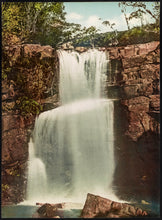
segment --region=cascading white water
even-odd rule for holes
[[[28,174],[28,179],[27,194],[27,198],[31,199],[29,200],[31,201],[35,200],[36,197],[38,201],[43,198],[45,199],[47,186],[47,178],[46,173],[45,166],[41,159],[35,157],[34,146],[31,139],[30,138],[29,147],[29,152],[30,158],[28,166],[29,171]],[[34,193],[30,193],[33,192],[33,188],[34,189]]]
[[[114,167],[114,158],[113,145],[114,141],[113,132],[113,101],[100,98],[100,91],[103,77],[107,70],[107,62],[105,53],[97,50],[90,50],[81,54],[74,52],[59,51],[60,65],[60,82],[59,86],[60,92],[60,98],[62,105],[55,109],[47,111],[41,114],[36,120],[33,136],[33,143],[30,141],[30,148],[34,146],[35,151],[34,154],[29,152],[29,160],[27,196],[27,199],[35,202],[60,201],[85,201],[86,193],[93,193],[108,197],[112,196],[111,184],[113,179]]]

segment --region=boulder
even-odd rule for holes
[[[42,205],[37,211],[34,215],[34,216],[38,216],[40,218],[58,218],[63,217],[63,210],[61,210],[59,209],[63,207],[61,203],[57,204],[52,204],[46,203]]]
[[[55,213],[57,209],[55,208],[57,207],[55,207],[50,204],[47,203],[45,204],[38,209],[37,212],[38,212],[40,216],[45,217],[50,217],[55,216]]]
[[[112,218],[131,217],[141,217],[147,215],[148,215],[148,213],[139,208],[138,208],[127,203],[121,203],[110,200],[99,196],[88,193],[86,201],[82,211],[81,216],[83,218],[98,218],[96,217],[103,218]]]
[[[56,208],[65,208],[66,203],[58,203],[54,204],[49,204],[52,206]],[[48,204],[46,203],[38,203],[40,202],[36,203],[36,205],[43,206]]]
[[[76,51],[80,53],[87,51],[87,48],[85,47],[76,47],[75,50]]]
[[[71,43],[72,42],[69,42],[62,44],[61,47],[63,50],[73,50],[74,48]]]

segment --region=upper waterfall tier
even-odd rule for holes
[[[60,50],[59,52],[60,60],[60,85],[59,83],[60,99],[62,103],[63,104],[68,103],[77,100],[87,98],[98,98],[100,97],[100,93],[102,78],[106,72],[107,70],[107,61],[105,52],[99,51],[95,49],[93,49],[81,54],[80,54],[76,52],[69,52]]]

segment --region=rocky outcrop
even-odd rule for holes
[[[158,94],[156,95],[151,95],[147,97],[145,96],[141,96],[133,98],[126,100],[122,100],[122,104],[126,107],[128,112],[127,115],[129,123],[129,125],[127,129],[125,134],[129,136],[133,141],[137,141],[139,137],[140,137],[146,132],[151,131],[159,134],[160,132],[160,127],[159,120],[152,115],[152,113],[155,114],[160,114],[159,107],[160,109],[160,95]]]
[[[144,132],[151,131],[158,133],[160,132],[159,122],[152,114],[160,114],[160,87],[159,83],[160,75],[160,49],[158,48],[152,51],[145,55],[140,56],[140,55],[124,59],[122,61],[123,70],[121,74],[122,76],[122,82],[119,82],[123,88],[125,92],[126,97],[129,98],[122,101],[122,104],[127,108],[128,114],[129,126],[126,132],[132,139],[136,141]],[[136,89],[132,92],[132,86]],[[154,105],[156,101],[156,106]]]
[[[88,49],[89,48],[83,47],[76,47],[75,50],[76,51],[80,53],[86,52]]]
[[[72,46],[72,42],[69,42],[62,44],[61,47],[63,50],[73,50],[75,48]]]
[[[78,213],[76,213],[76,216],[83,218],[111,218],[132,217],[144,217],[148,216],[149,218],[150,214],[148,210],[143,210],[143,208],[137,207],[134,205],[126,203],[122,203],[113,201],[99,196],[88,193],[87,196],[85,203],[82,207]],[[33,215],[32,217],[35,218],[64,218],[66,215],[66,208],[69,206],[68,203],[49,204],[50,203],[40,204],[42,203],[36,205],[41,205]]]
[[[115,101],[115,123],[115,146],[116,168],[114,176],[114,190],[118,196],[122,199],[146,200],[159,202],[159,169],[160,123],[160,51],[159,42],[152,42],[141,45],[131,45],[124,48],[108,48],[109,51],[110,65],[113,77],[109,81],[108,86],[111,85],[108,89],[108,96],[114,98],[112,94],[116,94],[117,101]]]
[[[159,133],[159,122],[157,121],[159,113],[160,103],[160,53],[159,42],[151,42],[151,43],[136,45],[131,45],[124,48],[108,48],[110,61],[110,69],[113,75],[109,80],[108,85],[112,84],[119,91],[116,97],[122,99],[121,103],[127,111],[127,117],[129,121],[129,125],[126,134],[128,135],[135,141],[145,132],[149,130]],[[109,89],[110,91],[110,97],[113,86]],[[139,52],[137,54],[136,48],[139,48]]]
[[[42,218],[62,218],[63,216],[63,210],[59,210],[63,208],[61,204],[52,204],[54,205],[50,204],[46,203],[47,204],[43,204],[37,211],[33,216],[33,217]]]
[[[83,218],[113,218],[132,217],[139,217],[148,216],[148,213],[140,208],[136,207],[126,203],[121,203],[110,200],[102,197],[91,194],[90,195],[88,192],[86,201],[82,211],[81,216]]]
[[[24,200],[26,187],[26,175],[28,155],[28,144],[32,129],[34,124],[35,118],[41,111],[53,108],[59,105],[58,100],[58,59],[56,51],[52,47],[28,44],[13,46],[3,48],[3,71],[7,74],[2,81],[2,204],[13,204],[18,203]],[[53,99],[48,98],[52,95]]]
[[[66,202],[62,203],[51,204],[47,203],[37,203],[35,204],[40,206],[37,210],[33,215],[32,217],[35,218],[76,218],[80,216],[81,210],[83,206],[82,204],[78,203],[73,203],[69,202],[65,203]]]
[[[129,57],[128,58],[140,55],[140,56],[143,55],[148,54],[150,52],[155,50],[159,44],[158,40],[153,42],[151,42],[143,44],[130,45],[126,46],[116,47],[108,47],[105,49],[109,52],[109,56],[110,60],[115,59],[125,58]]]
[[[52,47],[48,46],[42,46],[35,44],[27,44],[23,45],[20,45],[7,47],[3,48],[3,59],[5,64],[3,69],[10,69],[7,78],[7,82],[11,88],[11,82],[14,83],[16,91],[14,95],[16,96],[21,93],[26,95],[31,98],[38,100],[50,96],[52,92],[54,93],[58,92],[58,58],[55,51]],[[4,83],[2,83],[2,95],[6,95],[3,92],[3,88],[5,88]]]

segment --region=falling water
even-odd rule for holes
[[[59,86],[61,106],[55,109],[43,112],[36,120],[33,136],[33,140],[29,144],[29,148],[34,147],[34,152],[29,152],[29,171],[27,193],[27,199],[35,202],[60,201],[85,201],[87,193],[94,193],[99,195],[103,195],[110,198],[112,194],[111,186],[113,178],[114,168],[114,160],[113,145],[114,141],[113,132],[113,101],[111,100],[100,98],[101,87],[104,83],[102,79],[104,78],[107,70],[107,62],[105,53],[97,50],[90,50],[81,54],[75,52],[59,51],[60,65],[60,82]]]
[[[47,178],[46,173],[45,166],[41,159],[36,157],[35,158],[34,146],[31,139],[30,138],[29,147],[29,152],[30,158],[28,166],[29,171],[28,174],[28,182],[27,197],[30,198],[31,201],[37,198],[38,201],[43,198],[45,199],[46,192],[47,186]],[[33,192],[33,188],[34,189],[34,193],[30,193]],[[42,181],[37,181],[40,180]]]

